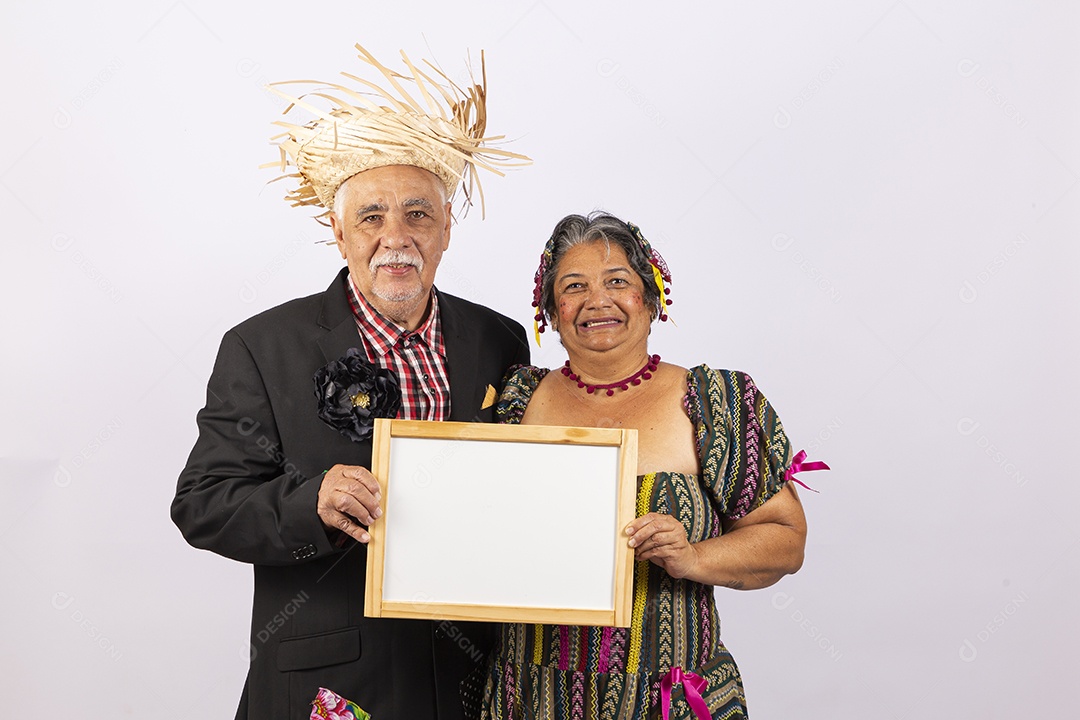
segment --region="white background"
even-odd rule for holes
[[[604,208],[639,224],[673,266],[676,327],[658,326],[650,348],[672,362],[749,370],[779,411],[793,442],[835,469],[804,476],[821,494],[802,493],[811,529],[803,571],[762,592],[718,591],[724,639],[739,662],[754,719],[1071,717],[1080,571],[1074,453],[1078,306],[1080,15],[1072,2],[932,2],[926,1],[589,4],[566,0],[489,3],[259,3],[242,10],[203,0],[153,0],[143,3],[7,2],[0,11],[0,60],[4,69],[0,188],[4,354],[0,484],[0,712],[61,706],[78,717],[231,718],[242,685],[248,651],[251,568],[187,547],[167,516],[175,482],[191,446],[218,340],[229,327],[260,310],[326,288],[341,262],[309,212],[288,207],[260,164],[277,157],[267,138],[281,105],[263,84],[361,69],[351,46],[359,40],[390,65],[401,48],[460,74],[466,50],[487,49],[490,131],[509,134],[536,165],[505,178],[486,177],[487,219],[474,210],[456,227],[437,284],[529,323],[532,272],[552,225],[564,214]],[[549,334],[537,364],[561,365],[561,349]]]

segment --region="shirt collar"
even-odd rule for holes
[[[380,355],[385,355],[396,345],[414,335],[445,359],[445,349],[442,342],[438,300],[436,288],[432,288],[429,304],[430,309],[423,323],[414,331],[405,330],[378,312],[366,299],[354,283],[351,274],[347,274],[350,303],[361,334]]]

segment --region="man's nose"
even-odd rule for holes
[[[391,248],[409,247],[412,243],[411,231],[404,217],[388,215],[385,217],[382,238],[382,245]]]

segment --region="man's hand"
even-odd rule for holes
[[[367,543],[371,538],[365,528],[383,514],[380,505],[381,495],[377,481],[365,467],[340,465],[333,466],[324,476],[318,493],[317,513],[326,527],[343,532],[361,543]]]

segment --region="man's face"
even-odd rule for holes
[[[340,220],[335,214],[331,216],[331,223],[342,258],[346,260],[352,279],[368,301],[384,316],[407,329],[415,329],[424,319],[437,267],[449,244],[451,216],[443,185],[433,173],[413,166],[391,165],[364,171],[347,180],[340,191],[345,194]]]

